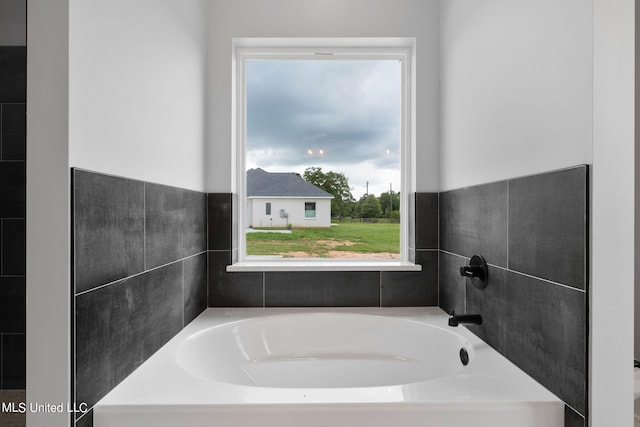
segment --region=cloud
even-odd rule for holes
[[[349,178],[361,180],[362,168],[367,167],[373,182],[378,172],[397,171],[397,182],[393,187],[400,188],[400,63],[396,61],[248,61],[247,66],[247,167],[259,166],[271,171],[300,171],[307,167],[324,165],[323,169],[343,172]],[[349,181],[354,186],[359,184]]]

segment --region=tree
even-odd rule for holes
[[[400,193],[390,192],[385,192],[380,195],[378,199],[382,209],[384,217],[391,217],[393,211],[398,211],[400,207]]]
[[[313,184],[334,196],[334,198],[331,202],[331,206],[332,216],[337,216],[341,217],[348,213],[349,206],[355,201],[352,194],[349,186],[348,179],[343,173],[330,171],[325,174],[320,167],[309,167],[304,171],[303,178],[308,182]]]
[[[357,204],[356,211],[357,216],[364,218],[381,218],[382,211],[379,200],[376,196],[370,194],[368,195],[363,195],[360,199]]]

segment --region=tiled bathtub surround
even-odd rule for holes
[[[416,262],[424,266],[421,272],[240,272],[226,273],[226,266],[232,263],[237,253],[237,236],[233,234],[234,226],[234,204],[238,202],[236,195],[225,193],[209,194],[209,265],[208,306],[213,307],[295,307],[328,306],[435,306],[438,302],[438,247],[437,232],[438,198],[437,193],[418,193],[412,201],[418,223],[415,232],[413,252]],[[220,234],[212,233],[212,230],[221,230]]]
[[[75,403],[86,402],[89,408],[206,308],[206,194],[193,191],[73,169],[73,173],[74,259],[74,373]],[[77,420],[77,425],[91,425],[91,412]]]
[[[440,193],[440,306],[447,311],[478,313],[483,316],[483,325],[469,327],[475,333],[567,403],[567,426],[586,425],[587,401],[587,322],[588,314],[587,249],[588,167],[582,166],[574,168]],[[484,256],[489,264],[489,284],[484,290],[478,290],[459,274],[459,267],[468,263],[470,257],[477,253]]]
[[[25,291],[26,234],[25,228],[26,192],[26,47],[0,47],[0,390],[25,389],[25,314],[26,310]]]

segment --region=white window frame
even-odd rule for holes
[[[234,158],[232,164],[232,191],[238,195],[238,251],[237,262],[227,267],[227,271],[295,271],[322,270],[345,271],[396,271],[420,270],[421,266],[409,261],[409,241],[408,236],[410,221],[414,221],[414,214],[409,212],[409,199],[415,192],[415,38],[234,38],[233,42],[232,75],[232,122],[232,154]],[[312,259],[267,259],[246,255],[246,168],[245,164],[246,146],[246,85],[245,66],[248,60],[383,60],[396,59],[401,62],[401,186],[400,217],[400,260],[364,259],[337,260],[324,258]]]

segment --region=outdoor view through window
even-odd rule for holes
[[[359,258],[400,259],[401,109],[401,62],[397,60],[346,60],[342,59],[280,60],[247,60],[245,65],[246,97],[246,250],[248,256],[270,256],[288,258]]]

